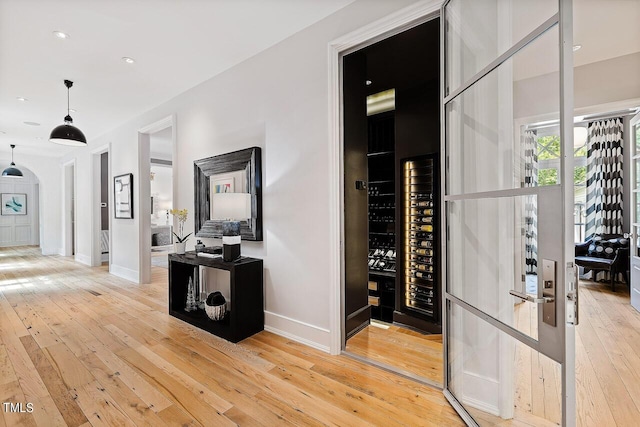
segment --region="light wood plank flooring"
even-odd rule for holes
[[[442,335],[438,334],[427,335],[395,325],[382,324],[381,326],[369,325],[347,341],[346,351],[353,354],[387,366],[398,371],[416,376],[442,386],[443,382],[443,363],[442,358],[443,352]]]
[[[577,328],[576,351],[578,424],[582,426],[640,426],[640,313],[631,307],[628,288],[623,285],[616,286],[616,292],[612,292],[608,284],[580,281],[580,323]]]
[[[235,346],[167,315],[167,269],[154,268],[152,284],[136,285],[108,274],[104,268],[89,268],[62,257],[41,257],[37,248],[0,248],[0,402],[33,403],[33,412],[11,413],[0,409],[0,426],[165,426],[178,425],[182,426],[369,425],[463,425],[439,391],[343,356],[332,356],[264,331]]]
[[[623,427],[640,425],[640,314],[630,306],[629,290],[622,285],[616,286],[617,292],[612,292],[608,284],[589,281],[581,281],[580,323],[576,330],[576,360],[578,425],[585,427]],[[517,345],[514,362],[517,368],[515,403],[515,420],[507,421],[477,413],[473,414],[485,425],[510,425],[527,426],[552,425],[559,422],[561,416],[558,401],[561,392],[558,365],[523,346]],[[393,327],[385,331],[378,328],[368,327],[347,342],[347,349],[355,354],[414,373],[434,372],[442,367],[441,357],[414,358],[405,356],[403,349],[409,343],[401,328]],[[516,309],[517,328],[527,334],[535,327],[537,320],[532,310],[533,304],[517,304]]]

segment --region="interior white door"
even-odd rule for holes
[[[577,320],[577,293],[574,262],[573,210],[572,27],[571,0],[446,0],[442,8],[443,60],[442,180],[445,184],[443,207],[444,300],[445,396],[469,425],[496,425],[512,419],[516,425],[575,425],[575,402],[574,327]],[[517,124],[559,120],[561,156],[557,179],[551,186],[537,181],[537,136],[533,128]],[[522,251],[522,237],[526,236],[526,249]],[[522,272],[526,272],[524,293]]]
[[[632,225],[630,247],[630,269],[631,304],[636,310],[640,311],[640,242],[638,236],[640,232],[640,114],[638,114],[631,119],[631,137],[630,141],[631,157],[631,193],[629,211],[632,216]]]

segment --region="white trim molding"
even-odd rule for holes
[[[329,343],[330,339],[330,331],[326,329],[268,311],[265,311],[265,330],[292,340],[328,353],[330,349]]]
[[[116,276],[127,280],[136,283],[140,283],[138,271],[124,267],[111,263],[110,268],[110,273]]]
[[[404,31],[438,16],[442,4],[442,0],[425,0],[414,4],[330,42],[328,46],[329,126],[329,157],[330,161],[329,180],[330,201],[329,208],[330,235],[329,240],[329,274],[331,279],[330,294],[330,339],[329,346],[331,354],[339,354],[342,349],[344,307],[342,303],[344,282],[343,214],[343,149],[342,132],[343,128],[342,117],[342,57],[348,53]]]

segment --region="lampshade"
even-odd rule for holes
[[[246,220],[251,217],[251,195],[248,193],[212,193],[211,208],[211,219],[222,220]]]
[[[16,169],[15,164],[13,160],[13,151],[15,147],[15,145],[11,143],[12,155],[12,160],[10,166],[4,169],[2,173],[2,177],[19,178],[23,177],[23,173],[17,168]]]
[[[69,98],[69,93],[70,89],[73,85],[73,82],[69,80],[64,80],[64,83],[67,88],[68,102],[67,101],[68,113],[64,120],[64,124],[60,125],[53,129],[48,140],[51,142],[63,145],[72,146],[86,146],[87,144],[86,138],[82,131],[80,131],[77,127],[73,126],[73,120],[70,115]]]
[[[2,175],[4,177],[23,177],[23,176],[22,172],[18,169],[16,168],[14,163],[12,163],[11,166],[3,170]]]
[[[583,146],[586,142],[587,141],[588,133],[587,128],[583,127],[576,126],[575,128],[574,126],[574,148],[579,148]]]
[[[159,204],[158,209],[161,210],[170,210],[172,207],[172,201],[170,200],[161,199],[160,201],[159,199]]]
[[[51,133],[49,138],[50,142],[52,142],[63,145],[74,146],[86,146],[87,143],[86,138],[82,131],[77,128],[69,123],[65,123],[54,128]]]

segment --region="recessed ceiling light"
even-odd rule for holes
[[[366,80],[365,84],[367,85],[367,86],[372,84],[372,81],[370,80]]]
[[[69,34],[65,33],[61,31],[53,31],[53,35],[58,38],[61,39],[68,39],[70,38]]]
[[[123,57],[121,58],[125,63],[130,64],[136,63],[135,62],[135,60],[133,58],[127,57]]]
[[[23,97],[17,97],[16,99],[19,101],[24,102],[28,101],[28,99]]]
[[[582,48],[582,45],[576,44],[577,45],[573,45],[573,50],[574,52],[577,51]]]
[[[69,109],[69,112],[74,113],[78,111],[74,109]]]
[[[30,126],[40,126],[40,123],[29,121],[24,121],[23,123]]]

